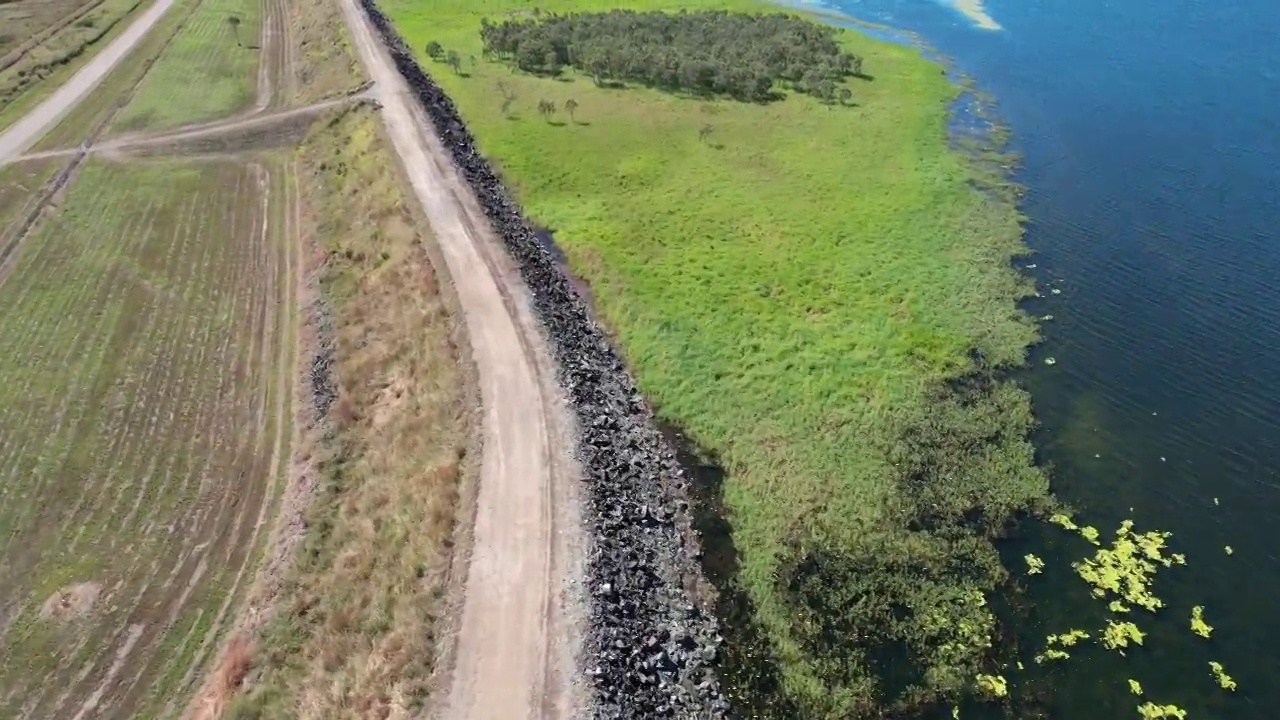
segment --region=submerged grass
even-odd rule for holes
[[[753,646],[731,648],[727,677],[740,706],[761,715],[845,718],[901,711],[967,693],[991,697],[1005,681],[991,674],[995,619],[984,598],[1008,578],[990,543],[1019,511],[1048,503],[1048,478],[1033,466],[1030,400],[1020,390],[993,378],[997,369],[1020,363],[1037,330],[1014,305],[1032,289],[1008,261],[1023,250],[1018,216],[1008,192],[981,190],[993,177],[947,145],[948,106],[959,90],[915,50],[844,33],[870,78],[850,80],[854,106],[829,108],[801,94],[767,106],[683,98],[643,88],[604,88],[585,77],[536,78],[481,59],[480,20],[528,12],[515,0],[415,2],[384,0],[383,5],[430,72],[455,99],[485,153],[498,164],[531,217],[554,231],[574,271],[590,282],[600,314],[615,334],[660,415],[719,458],[727,474],[722,498],[740,565],[720,586],[741,601]],[[771,10],[769,6],[731,0],[630,0],[626,8]],[[541,12],[606,10],[617,5],[600,0],[545,0]],[[432,40],[461,57],[461,73],[425,57]],[[562,109],[548,118],[536,110],[545,100]]]
[[[232,705],[231,718],[403,717],[424,705],[434,661],[435,622],[443,607],[461,461],[466,444],[465,385],[454,340],[455,329],[414,217],[409,213],[398,176],[379,136],[377,116],[362,108],[316,128],[299,151],[302,193],[309,218],[307,231],[323,261],[318,270],[321,297],[333,329],[332,348],[338,394],[317,451],[318,486],[306,516],[307,532],[260,642],[250,687]]]

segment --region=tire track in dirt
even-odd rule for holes
[[[341,7],[362,63],[376,84],[385,127],[431,225],[463,309],[479,379],[484,416],[481,466],[471,556],[458,562],[466,577],[457,633],[443,666],[439,715],[450,720],[515,720],[532,717],[571,717],[582,704],[574,689],[580,596],[573,589],[581,577],[581,530],[575,481],[577,469],[568,457],[574,435],[554,378],[554,368],[518,272],[502,250],[477,202],[462,182],[367,19],[354,0],[341,0]]]

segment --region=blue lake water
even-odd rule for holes
[[[1050,563],[1045,573],[1026,582],[1037,609],[1020,630],[1027,672],[1007,671],[1011,682],[1053,689],[1050,716],[1060,719],[1136,718],[1139,700],[1128,693],[1127,678],[1138,679],[1152,702],[1179,704],[1192,720],[1280,717],[1280,281],[1280,4],[1273,0],[987,0],[986,9],[1004,30],[980,31],[954,9],[930,0],[835,0],[827,6],[857,17],[916,31],[994,96],[1024,160],[1018,180],[1027,186],[1028,240],[1045,297],[1027,305],[1036,315],[1054,315],[1024,377],[1043,425],[1036,442],[1054,469],[1055,490],[1105,535],[1130,516],[1140,529],[1169,530],[1173,550],[1186,553],[1188,565],[1160,571],[1155,592],[1169,604],[1158,616],[1137,613],[1133,618],[1149,635],[1145,645],[1123,657],[1093,646],[1059,667],[1035,668],[1030,660],[1049,632],[1101,628],[1106,613],[1068,566],[1090,550],[1084,542],[1058,531],[1037,531],[1011,554],[1033,549]],[[1202,605],[1215,633],[1206,641],[1189,632],[1191,606]],[[1215,686],[1208,661],[1218,660],[1240,685],[1234,694]]]

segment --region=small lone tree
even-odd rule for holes
[[[574,114],[579,104],[574,99],[570,98],[564,102],[564,108],[566,113],[570,118],[571,122],[577,123]]]
[[[852,99],[852,91],[846,87],[841,87],[837,93],[839,101],[842,105],[848,105]]]
[[[545,120],[549,123],[552,116],[557,112],[557,105],[554,101],[548,100],[540,100],[538,106],[538,113],[543,116]]]
[[[230,15],[225,19],[233,34],[233,36],[238,47],[244,47],[238,35],[238,31],[242,21],[238,15]]]
[[[709,124],[705,124],[699,131],[699,141],[704,142],[707,140],[714,130],[713,126]]]
[[[451,50],[447,52],[446,60],[446,64],[452,68],[456,74],[461,74],[461,60],[459,54],[455,51]]]
[[[425,50],[428,56],[435,60],[439,61],[444,54],[444,50],[440,43],[433,40],[426,45]]]

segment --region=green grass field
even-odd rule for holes
[[[269,511],[289,452],[289,422],[282,396],[291,386],[290,256],[278,236],[277,210],[265,200],[280,174],[263,166],[166,162],[130,166],[91,163],[69,189],[59,211],[28,237],[0,286],[0,378],[0,602],[7,620],[0,628],[0,717],[65,718],[108,711],[119,717],[157,717],[210,659],[235,598],[250,583],[263,536],[260,513]]]
[[[34,151],[61,149],[76,146],[92,135],[101,134],[121,111],[121,104],[128,101],[134,88],[146,77],[167,47],[175,34],[198,5],[194,0],[178,0],[128,55],[72,110],[36,144]]]
[[[1047,478],[1032,465],[1029,402],[1013,387],[985,382],[959,397],[944,382],[975,370],[974,349],[989,367],[1020,364],[1037,331],[1014,306],[1030,289],[1008,263],[1023,248],[1017,212],[1004,193],[974,189],[988,177],[946,145],[947,104],[958,90],[915,50],[845,33],[873,80],[849,80],[855,106],[828,108],[802,95],[764,106],[680,98],[641,88],[605,89],[585,77],[537,78],[480,59],[479,21],[528,8],[513,0],[417,2],[385,0],[382,4],[428,69],[455,99],[486,154],[496,162],[532,217],[554,231],[574,271],[590,282],[597,305],[661,415],[718,458],[728,475],[722,492],[741,568],[720,585],[738,589],[759,646],[730,648],[729,679],[744,705],[773,670],[750,657],[777,656],[783,690],[769,712],[814,717],[858,717],[950,699],[972,690],[977,672],[996,672],[985,647],[996,621],[981,600],[1006,579],[989,540],[1009,516],[1048,497]],[[625,7],[777,9],[747,2],[630,0]],[[611,9],[603,0],[549,0],[538,4],[543,12]],[[463,75],[425,57],[430,40],[463,57]],[[562,108],[549,122],[534,110],[543,99]],[[517,97],[505,117],[501,84]],[[570,98],[578,104],[572,121],[562,109]]]
[[[16,230],[16,225],[33,207],[39,196],[39,192],[56,173],[64,163],[61,159],[29,161],[14,164],[0,168],[0,252],[8,246],[8,240]]]
[[[169,129],[187,124],[220,119],[253,105],[257,85],[257,68],[261,57],[260,40],[261,2],[257,0],[203,0],[139,86],[135,95],[116,121],[115,129],[120,131]],[[231,17],[240,17],[240,25],[235,28],[227,21]]]

